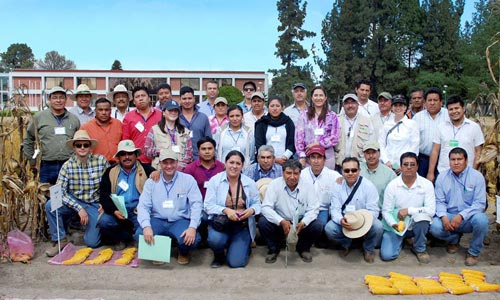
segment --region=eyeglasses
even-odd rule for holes
[[[116,155],[120,157],[125,156],[130,156],[134,154],[136,154],[136,152],[120,152]]]
[[[76,143],[73,145],[77,148],[89,148],[91,144],[89,143]]]
[[[357,168],[352,168],[350,169],[343,169],[343,172],[347,174],[351,173],[355,173],[359,171],[358,170]]]
[[[410,163],[407,162],[403,163],[403,166],[408,167],[415,167],[416,165],[416,163]]]
[[[243,90],[247,92],[252,92],[256,90],[253,88],[244,88]]]

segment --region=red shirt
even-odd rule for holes
[[[97,147],[90,152],[97,154],[105,156],[107,160],[111,163],[117,162],[117,159],[113,157],[117,150],[118,143],[121,141],[122,135],[122,124],[119,120],[112,118],[107,126],[100,126],[95,118],[83,124],[80,128],[87,131],[91,139],[96,139],[98,143]]]
[[[151,128],[160,121],[162,116],[162,112],[156,108],[150,107],[151,110],[149,114],[146,119],[135,109],[127,113],[123,121],[123,129],[122,140],[129,139],[133,141],[136,147],[142,149],[142,154],[138,158],[142,163],[151,164],[152,160],[145,155],[144,146],[146,138]]]
[[[190,175],[194,177],[202,194],[203,199],[205,198],[206,190],[205,186],[205,182],[208,182],[210,178],[217,174],[225,170],[225,165],[221,162],[215,159],[215,162],[210,169],[207,169],[201,165],[200,159],[197,160],[187,165],[183,172]]]

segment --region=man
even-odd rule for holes
[[[56,86],[48,92],[49,102],[49,108],[39,112],[34,115],[33,120],[29,123],[23,143],[23,148],[24,154],[30,162],[30,167],[34,172],[38,172],[36,162],[37,156],[41,153],[41,161],[39,173],[39,178],[41,183],[46,183],[55,184],[60,170],[65,161],[71,156],[72,150],[65,147],[66,140],[71,139],[80,126],[80,122],[77,117],[66,110],[65,105],[67,98],[67,91],[60,86]]]
[[[139,225],[137,218],[137,212],[136,208],[145,183],[150,175],[154,170],[152,167],[142,164],[137,158],[141,153],[140,149],[135,147],[133,141],[129,140],[123,140],[118,145],[116,154],[114,155],[118,160],[118,164],[111,167],[106,170],[102,177],[100,185],[100,200],[104,213],[99,220],[98,224],[104,234],[118,242],[114,250],[119,251],[125,249],[128,243],[133,241],[133,236]],[[127,217],[117,208],[111,199],[111,195],[123,196],[127,213]]]
[[[195,107],[194,90],[190,87],[185,86],[180,89],[180,99],[181,113],[179,117],[180,119],[180,123],[191,131],[191,138],[192,144],[197,144],[198,140],[203,137],[212,137],[210,126],[208,119],[206,115],[199,112]],[[198,157],[198,150],[196,147],[193,152],[193,160],[196,160]]]
[[[203,137],[197,141],[197,146],[199,155],[198,159],[187,165],[184,171],[184,173],[188,174],[194,177],[198,185],[198,187],[201,192],[203,199],[205,198],[206,190],[209,180],[215,175],[225,170],[224,164],[215,158],[215,153],[216,143],[214,139],[210,137]]]
[[[426,177],[429,169],[429,159],[432,151],[433,143],[433,138],[442,123],[449,119],[448,113],[446,108],[442,108],[442,94],[440,89],[432,87],[425,92],[425,105],[426,109],[416,114],[413,118],[419,126],[419,131],[420,139],[418,160],[419,158],[419,168],[418,172],[420,176]]]
[[[105,98],[100,98],[96,101],[95,118],[84,124],[81,128],[89,133],[90,137],[97,140],[98,144],[96,148],[92,150],[92,153],[100,154],[106,157],[106,158],[111,165],[117,162],[116,157],[113,155],[116,153],[118,144],[121,140],[122,136],[122,123],[117,119],[111,117],[111,102]]]
[[[172,99],[171,88],[171,86],[167,83],[163,83],[158,86],[157,91],[157,97],[158,99],[154,107],[160,110],[162,110],[161,109],[167,101]]]
[[[206,87],[207,99],[201,102],[197,105],[198,109],[199,112],[203,113],[208,117],[209,117],[215,114],[214,106],[215,104],[215,99],[218,97],[219,91],[218,81],[211,80],[207,82]]]
[[[422,89],[418,88],[411,90],[410,97],[410,107],[406,115],[409,119],[412,119],[415,115],[417,113],[423,110],[424,110],[424,94]]]
[[[366,145],[363,149],[364,159],[365,157],[365,162],[360,162],[361,171],[361,175],[368,180],[373,183],[376,187],[378,192],[379,198],[378,204],[380,209],[382,209],[384,194],[387,184],[397,177],[394,171],[386,165],[380,162],[380,149],[379,145],[377,141],[372,141]]]
[[[81,225],[85,226],[84,240],[86,245],[93,248],[99,247],[100,241],[100,231],[97,225],[99,202],[99,190],[101,177],[105,170],[109,167],[109,163],[104,156],[90,153],[91,149],[95,148],[98,143],[96,140],[90,138],[86,130],[78,130],[75,134],[73,138],[67,141],[66,145],[69,149],[73,149],[74,153],[63,165],[58,176],[57,183],[61,185],[63,206],[58,209],[58,215],[55,211],[51,211],[51,200],[46,202],[45,209],[50,229],[51,239],[53,243],[52,247],[48,248],[45,253],[50,257],[55,256],[58,252],[58,239],[62,249],[69,241],[66,236],[66,232],[64,224],[68,224],[71,217],[77,214],[80,220]]]
[[[411,250],[416,256],[419,263],[426,264],[430,262],[430,258],[426,250],[426,237],[430,223],[435,213],[436,205],[434,192],[434,188],[431,182],[417,174],[418,166],[417,154],[410,152],[406,152],[401,155],[400,160],[402,174],[389,183],[385,191],[382,212],[384,221],[388,228],[384,231],[382,239],[380,254],[382,260],[386,261],[395,259],[399,256],[404,238],[414,238],[413,246]],[[406,217],[410,219],[409,222],[405,222],[408,226],[399,235],[398,224],[401,221],[405,221]]]
[[[243,84],[243,94],[244,98],[241,102],[236,105],[240,106],[243,110],[243,114],[251,110],[252,108],[251,101],[251,97],[254,92],[256,92],[256,84],[252,81],[248,81]]]
[[[334,184],[330,194],[331,204],[330,210],[331,220],[325,225],[325,233],[329,239],[339,242],[343,248],[339,253],[340,257],[345,257],[349,254],[352,238],[364,237],[363,249],[364,251],[364,260],[368,263],[374,263],[374,252],[375,246],[379,244],[383,233],[383,228],[381,223],[378,219],[380,210],[378,204],[378,196],[376,187],[369,181],[360,176],[360,169],[359,160],[354,157],[349,158],[345,158],[342,163],[342,172],[343,180],[341,184]],[[360,219],[364,220],[369,224],[371,219],[373,219],[370,227],[366,226],[354,226]]]
[[[132,99],[132,94],[124,85],[120,84],[114,87],[112,92],[107,93],[107,99],[112,100],[115,106],[111,111],[111,116],[116,119],[117,119],[122,123],[126,113],[130,111],[129,103]]]
[[[266,114],[265,107],[265,98],[262,92],[254,92],[251,97],[252,109],[248,112],[244,113],[244,124],[253,130],[255,129],[255,122],[260,119],[260,118]]]
[[[269,145],[263,145],[258,149],[257,158],[257,162],[250,165],[245,169],[243,173],[247,176],[251,178],[255,181],[257,181],[262,178],[270,178],[274,179],[282,176],[282,167],[275,162],[275,155],[274,148]]]
[[[449,118],[451,120],[445,122],[439,126],[438,131],[433,140],[433,145],[429,165],[429,170],[427,176],[429,180],[434,181],[435,177],[434,173],[436,166],[439,173],[444,172],[449,168],[448,154],[451,149],[456,147],[460,147],[466,150],[469,158],[468,165],[476,170],[478,167],[478,161],[484,142],[484,137],[481,129],[479,125],[465,117],[465,105],[460,96],[453,96],[448,99],[447,106]]]
[[[339,142],[335,147],[335,160],[338,166],[345,158],[354,157],[360,160],[364,160],[363,151],[363,147],[368,143],[374,139],[374,131],[370,119],[366,116],[358,112],[359,101],[356,95],[352,94],[346,94],[342,99],[344,112],[339,117],[339,123],[341,127],[341,132]]]
[[[296,234],[298,238],[296,250],[304,262],[312,262],[312,256],[310,249],[313,244],[320,235],[322,231],[323,225],[317,218],[319,207],[319,199],[312,197],[312,194],[308,192],[308,187],[303,184],[300,180],[300,172],[303,166],[296,160],[291,159],[286,161],[283,166],[283,176],[273,180],[268,186],[262,206],[262,215],[258,223],[260,232],[266,241],[268,248],[268,254],[265,260],[266,263],[274,263],[277,259],[282,241],[288,238],[290,234]]]
[[[74,106],[68,110],[79,119],[81,125],[82,125],[91,120],[95,117],[95,113],[90,106],[92,99],[93,95],[94,95],[86,84],[79,84],[76,91],[71,97],[72,99],[77,102],[77,106]]]
[[[151,165],[152,159],[147,157],[144,152],[144,147],[146,138],[151,128],[161,120],[162,112],[157,109],[152,107],[149,93],[146,87],[142,86],[139,86],[134,88],[132,92],[134,104],[137,108],[127,113],[123,121],[122,140],[132,140],[137,147],[141,149],[142,153],[138,158],[142,163]]]
[[[379,112],[370,117],[370,119],[373,125],[374,131],[374,139],[377,140],[380,134],[380,132],[386,122],[393,123],[394,121],[394,115],[391,111],[392,101],[391,102],[392,96],[389,92],[381,92],[378,97],[378,104]]]
[[[318,218],[322,223],[323,225],[327,224],[329,218],[330,200],[328,197],[328,193],[331,189],[333,185],[341,175],[337,172],[326,167],[325,166],[326,159],[324,146],[314,145],[306,152],[307,159],[309,167],[307,167],[301,171],[300,180],[306,186],[313,187],[314,198],[320,200],[320,205]]]
[[[307,98],[307,90],[305,84],[301,83],[295,83],[292,87],[292,94],[294,101],[294,103],[285,109],[284,113],[290,117],[296,125],[301,111],[306,110],[308,105],[306,100]]]
[[[361,114],[370,117],[376,114],[379,110],[377,103],[369,99],[371,93],[371,89],[372,85],[370,80],[366,79],[361,80],[356,82],[355,92],[359,100]]]
[[[483,243],[488,231],[488,218],[484,212],[486,205],[486,191],[485,180],[482,174],[468,165],[468,153],[464,148],[456,147],[448,153],[450,169],[439,174],[436,181],[435,193],[436,197],[436,215],[431,226],[430,231],[433,236],[444,241],[448,242],[447,252],[451,254],[456,253],[459,248],[460,236],[464,233],[473,233],[466,256],[465,265],[470,266],[476,265],[483,247]]]
[[[200,236],[197,232],[197,228],[200,222],[202,209],[202,197],[195,180],[191,175],[186,174],[177,171],[177,154],[170,149],[162,149],[160,153],[160,160],[161,174],[160,179],[157,183],[152,179],[148,179],[145,184],[139,199],[137,219],[140,225],[136,233],[136,239],[142,234],[146,243],[151,245],[154,244],[154,235],[165,235],[177,240],[179,246],[178,263],[184,265],[190,262],[189,251],[197,246],[200,240]]]

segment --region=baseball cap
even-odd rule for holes
[[[226,98],[222,97],[217,97],[214,102],[214,106],[221,102],[226,104],[227,106],[228,104],[228,102]]]
[[[382,97],[388,100],[391,100],[392,99],[392,95],[390,93],[386,92],[383,92],[379,94],[377,99],[381,98]]]
[[[169,159],[178,160],[178,156],[176,152],[169,148],[165,148],[160,151],[159,160],[162,161],[166,159]]]
[[[363,152],[368,150],[370,149],[374,150],[379,151],[380,149],[379,143],[376,141],[372,141],[364,145],[363,150]]]
[[[351,93],[344,95],[342,101],[343,102],[344,102],[349,99],[352,99],[359,103],[359,99],[358,98],[355,94]]]
[[[293,90],[299,87],[304,88],[302,89],[306,89],[306,87],[304,83],[295,83],[294,85],[293,83],[292,90]]]
[[[311,156],[313,154],[318,154],[322,156],[325,156],[325,148],[320,145],[315,145],[311,147],[306,152],[306,156]]]
[[[254,99],[252,98],[257,97],[265,101],[265,98],[262,92],[258,91],[256,92],[255,92],[251,95],[251,99]]]
[[[171,110],[178,109],[176,110],[180,111],[180,107],[178,103],[176,101],[172,100],[168,100],[163,106],[163,109],[161,110]]]

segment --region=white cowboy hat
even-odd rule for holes
[[[115,100],[114,99],[114,95],[118,93],[125,93],[128,95],[129,101],[132,100],[132,95],[131,91],[128,91],[126,87],[122,84],[116,85],[112,92],[108,92],[107,95],[107,99],[111,101]]]
[[[373,221],[373,214],[365,209],[355,211],[347,212],[344,216],[347,222],[354,230],[348,230],[342,227],[342,230],[345,236],[352,239],[361,237],[365,235],[370,229],[372,225]]]
[[[274,180],[271,178],[260,178],[256,183],[259,193],[261,202],[264,200],[267,189],[270,182]]]
[[[90,94],[92,99],[96,94],[91,92],[90,88],[85,84],[79,84],[75,92],[70,96],[73,101],[76,101],[76,96],[79,95],[84,94]]]
[[[141,155],[142,152],[140,148],[137,148],[132,140],[124,140],[120,141],[117,148],[117,152],[115,153],[114,157],[118,157],[118,154],[121,152],[126,152],[128,153],[135,152],[137,156]]]
[[[97,140],[93,139],[90,138],[86,130],[79,130],[75,132],[73,139],[71,139],[66,142],[66,146],[70,149],[73,149],[74,142],[79,141],[87,141],[91,142],[91,149],[93,149],[97,146],[98,142]]]

